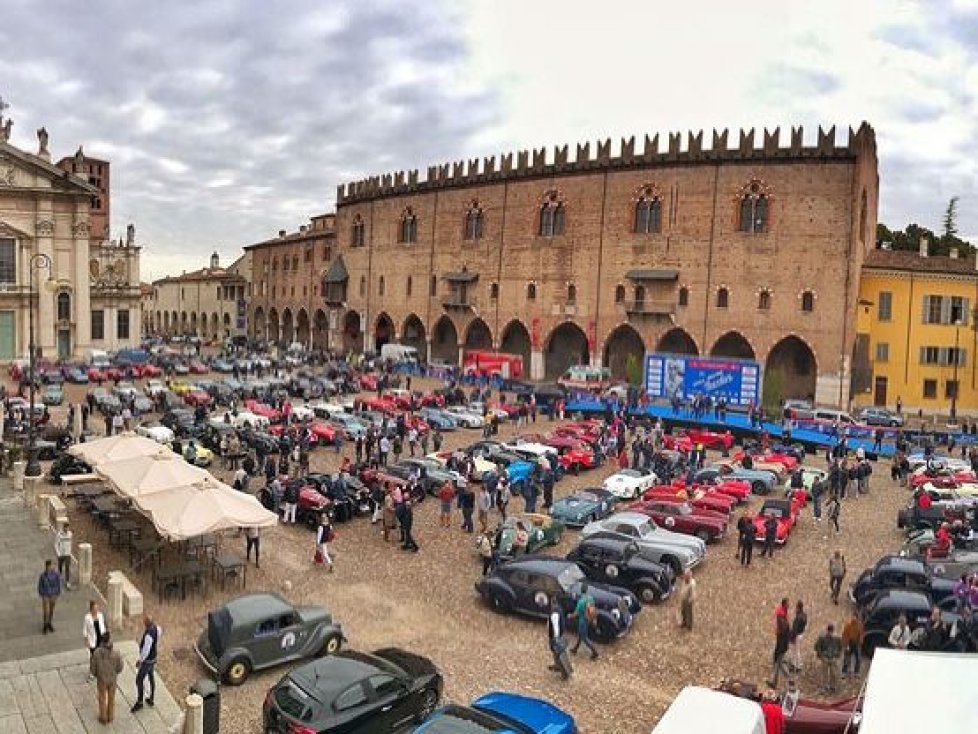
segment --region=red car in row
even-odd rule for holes
[[[313,421],[304,427],[309,429],[318,444],[334,444],[336,437],[338,431],[327,423],[320,421]],[[268,433],[275,436],[279,436],[283,434],[286,427],[282,424],[277,424],[269,427]]]
[[[657,485],[646,491],[642,496],[643,500],[651,501],[656,500],[665,500],[681,502],[688,502],[694,507],[719,513],[729,518],[737,504],[736,500],[728,495],[699,488],[695,488],[692,493],[688,493],[684,488],[679,488],[672,485]]]
[[[252,399],[244,401],[245,408],[250,412],[256,415],[267,418],[272,423],[276,423],[282,421],[282,413],[277,409],[265,403]]]
[[[582,469],[590,469],[595,467],[595,459],[589,445],[583,441],[568,435],[552,434],[526,434],[521,437],[527,441],[552,447],[558,452],[558,461],[565,471],[576,474]]]
[[[653,518],[657,524],[671,531],[692,535],[700,538],[705,542],[713,542],[719,540],[726,532],[728,523],[727,518],[723,513],[695,507],[691,503],[660,499],[640,501],[629,505],[626,510],[641,513]]]
[[[776,544],[784,545],[800,514],[801,506],[798,501],[786,499],[766,499],[758,512],[753,519],[755,531],[755,541],[764,543],[766,534],[766,522],[768,517],[772,517],[777,521],[776,538]]]

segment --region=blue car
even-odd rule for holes
[[[88,376],[87,371],[79,367],[75,367],[67,371],[66,378],[68,382],[75,384],[88,384]]]
[[[218,358],[210,365],[215,372],[224,373],[232,373],[234,369],[233,364],[226,360]]]
[[[458,427],[458,422],[455,417],[443,411],[432,408],[425,408],[418,412],[423,420],[432,428],[437,428],[441,431],[455,431]]]
[[[477,699],[469,706],[448,705],[434,712],[427,720],[413,731],[417,734],[477,734],[497,732],[511,734],[574,734],[577,730],[574,717],[547,701],[517,694],[502,692],[491,692]]]
[[[609,491],[602,488],[588,488],[579,490],[556,501],[551,508],[550,513],[552,517],[568,527],[582,527],[590,522],[607,516],[614,512],[617,497]]]

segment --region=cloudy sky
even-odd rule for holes
[[[232,259],[241,248],[332,208],[336,184],[367,175],[519,149],[602,138],[716,128],[806,125],[806,138],[813,139],[819,122],[846,130],[866,118],[877,130],[881,158],[882,220],[902,227],[909,220],[937,228],[948,197],[961,196],[961,233],[978,235],[976,172],[978,134],[978,1],[786,0],[653,2],[509,0],[273,0],[170,0],[164,4],[145,0],[4,0],[0,34],[0,94],[11,106],[15,145],[34,150],[36,127],[47,126],[54,156],[70,155],[78,146],[113,163],[113,229],[117,237],[131,220],[145,248],[144,280],[200,266],[213,249]]]

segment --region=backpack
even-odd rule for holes
[[[588,622],[592,623],[596,620],[597,616],[597,609],[592,601],[588,600],[587,604],[585,608],[585,617]]]

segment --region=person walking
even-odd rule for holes
[[[832,603],[837,605],[843,581],[847,571],[845,559],[841,551],[837,549],[834,553],[829,562],[829,577],[830,594]]]
[[[389,541],[391,532],[397,527],[397,518],[395,504],[392,494],[389,490],[384,494],[382,515],[381,519],[382,525],[382,536],[385,543]]]
[[[445,528],[450,528],[451,524],[451,519],[452,503],[455,498],[455,489],[451,480],[446,480],[444,484],[438,489],[438,497],[440,504],[439,524]]]
[[[155,665],[157,661],[159,643],[162,635],[162,629],[154,623],[150,615],[144,615],[144,631],[140,643],[137,664],[136,687],[137,691],[136,700],[130,711],[134,713],[143,709],[145,680],[149,680],[149,694],[145,699],[145,704],[153,708],[155,692]]]
[[[785,657],[789,648],[790,636],[790,625],[788,619],[788,598],[783,598],[775,611],[775,644],[772,657],[772,669],[771,678],[766,682],[773,688],[777,688],[780,675],[783,672],[788,675]]]
[[[689,631],[693,631],[694,609],[697,583],[690,570],[685,570],[682,577],[682,587],[679,596],[680,602],[679,619],[679,623],[682,628]]]
[[[861,648],[864,636],[864,626],[861,620],[857,609],[853,609],[850,617],[844,625],[841,638],[843,653],[841,673],[843,679],[847,678],[851,662],[853,675],[858,677],[860,673],[861,661]]]
[[[52,560],[48,559],[45,563],[44,571],[39,575],[37,587],[38,594],[41,599],[43,620],[42,633],[54,632],[53,617],[56,603],[62,591],[62,580],[60,575],[54,567]]]
[[[777,520],[773,515],[769,514],[764,521],[764,545],[760,554],[761,557],[767,556],[773,558],[777,537],[777,532],[778,524]]]
[[[334,540],[335,536],[335,532],[329,520],[327,513],[323,512],[320,517],[320,522],[317,529],[316,544],[316,549],[314,557],[314,562],[318,565],[326,564],[328,568],[328,572],[333,572],[333,562],[329,552],[328,544]]]
[[[61,576],[65,585],[65,589],[71,590],[70,575],[72,557],[73,535],[68,523],[69,522],[65,522],[55,535],[54,549],[58,560],[58,572]]]
[[[405,498],[403,505],[404,508],[402,514],[401,523],[404,539],[402,546],[402,550],[409,550],[413,552],[419,551],[419,547],[412,535],[413,523],[413,502]]]
[[[91,657],[99,646],[108,631],[106,625],[103,615],[99,608],[98,604],[95,600],[91,600],[89,604],[89,610],[85,615],[83,619],[83,628],[82,632]]]
[[[298,483],[294,481],[287,481],[284,486],[282,493],[283,507],[283,524],[296,524],[296,516],[299,490]]]
[[[796,604],[795,614],[792,620],[789,644],[788,664],[792,673],[802,672],[801,644],[807,625],[808,618],[804,608],[803,602],[799,600]]]
[[[475,504],[475,496],[473,491],[465,480],[461,478],[457,491],[458,501],[458,505],[462,515],[462,531],[469,533],[474,533],[473,518],[473,512]]]
[[[250,560],[252,549],[254,549],[255,555],[255,560],[256,568],[260,568],[260,527],[252,526],[245,529],[246,543],[246,562]]]
[[[754,524],[750,517],[746,513],[742,513],[736,525],[738,536],[739,560],[741,565],[746,567],[751,565],[752,555],[756,532]]]
[[[842,650],[842,641],[835,633],[834,624],[828,624],[825,633],[818,638],[815,644],[815,653],[821,664],[823,675],[824,689],[831,694],[836,693],[838,688],[838,663]]]
[[[480,524],[480,532],[486,533],[488,529],[488,520],[489,512],[492,506],[492,495],[487,485],[483,484],[482,488],[480,489],[477,501],[477,510],[478,520]]]
[[[554,660],[548,668],[555,672],[559,672],[565,681],[571,677],[573,670],[570,660],[567,654],[567,643],[564,638],[565,630],[565,624],[563,611],[558,600],[555,598],[551,600],[551,607],[548,622],[548,643]]]
[[[482,571],[482,575],[486,577],[492,569],[494,564],[493,561],[494,557],[492,535],[490,532],[486,531],[480,534],[477,543],[477,549],[483,564]]]
[[[832,495],[826,505],[827,516],[829,521],[834,527],[836,535],[840,532],[839,519],[841,512],[841,503],[838,496]]]
[[[600,656],[589,637],[589,624],[596,615],[596,610],[593,599],[588,592],[587,582],[582,582],[578,599],[570,619],[576,620],[577,630],[577,640],[571,650],[575,655],[582,644],[590,650],[592,661]]]
[[[501,520],[505,523],[507,508],[512,496],[508,478],[504,475],[499,478],[496,493],[496,504],[501,516]]]
[[[118,675],[122,672],[124,665],[121,655],[113,649],[111,636],[109,632],[105,631],[98,646],[91,654],[89,667],[90,675],[96,680],[99,715],[98,721],[103,724],[109,724],[113,722],[114,716],[114,706]],[[147,701],[152,706],[152,698]]]

